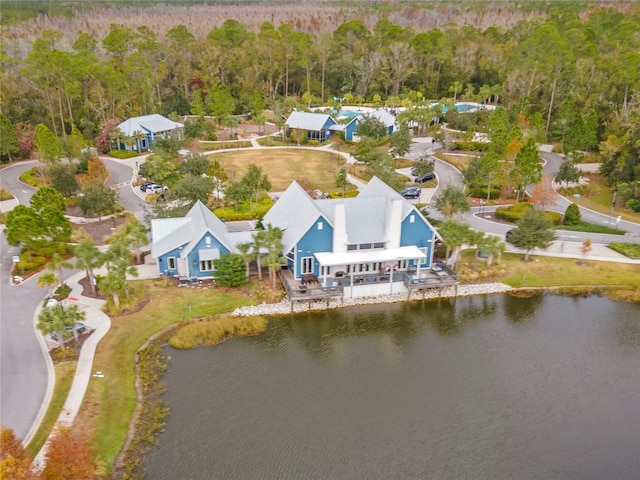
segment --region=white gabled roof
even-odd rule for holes
[[[118,128],[124,135],[131,136],[136,132],[141,133],[147,132],[154,133],[168,131],[183,127],[184,125],[173,121],[159,114],[153,114],[142,116],[130,118],[118,125]]]
[[[314,201],[296,181],[293,182],[265,215],[262,220],[264,226],[270,225],[277,227],[283,231],[283,252],[289,252],[299,240],[309,229],[321,214]]]
[[[375,118],[381,122],[387,127],[394,126],[396,122],[396,118],[390,113],[383,109],[378,109],[371,112],[365,113],[364,116],[371,117]]]
[[[318,131],[322,130],[327,122],[328,120],[333,126],[337,123],[329,114],[323,114],[307,112],[293,111],[285,123],[290,128],[297,129],[301,129],[313,131]]]
[[[202,202],[197,201],[185,217],[179,218],[155,219],[151,221],[152,240],[151,255],[156,258],[176,248],[184,246],[179,257],[184,258],[197,244],[208,231],[213,236],[230,251],[235,251],[235,245],[230,241],[225,223],[216,217]]]

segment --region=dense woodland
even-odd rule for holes
[[[120,8],[94,4],[54,2],[35,3],[33,9],[48,7],[49,12],[24,20],[5,14],[0,62],[2,128],[13,133],[3,136],[2,159],[28,154],[36,125],[43,124],[64,142],[74,129],[94,145],[107,126],[131,116],[158,112],[166,115],[207,114],[222,120],[232,114],[259,114],[267,107],[279,118],[293,108],[338,102],[417,106],[428,100],[473,100],[504,106],[513,122],[543,121],[545,140],[567,141],[577,136],[590,137],[573,143],[583,150],[600,151],[615,172],[614,182],[639,179],[638,156],[640,85],[640,8],[635,3],[509,3],[497,2],[388,4],[364,3],[349,6],[327,2],[225,5],[134,5],[122,3]],[[61,15],[53,15],[52,5],[59,7]]]

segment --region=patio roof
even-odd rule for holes
[[[380,249],[353,251],[333,253],[334,252],[320,252],[314,254],[320,266],[338,266],[377,262],[386,262],[402,260],[425,259],[425,253],[416,246],[406,246],[392,249]]]

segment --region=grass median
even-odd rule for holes
[[[254,304],[253,300],[242,292],[235,293],[212,289],[166,287],[151,281],[145,281],[150,301],[138,312],[123,316],[113,317],[111,329],[101,342],[95,356],[93,370],[102,372],[104,377],[92,377],[74,427],[91,434],[97,471],[100,476],[106,476],[111,473],[115,459],[124,443],[136,403],[135,380],[135,355],[137,350],[150,337],[165,327],[185,319],[211,316],[230,311],[240,306]]]

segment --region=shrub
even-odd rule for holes
[[[34,169],[29,169],[22,173],[19,177],[20,181],[21,181],[31,186],[38,188],[44,185],[43,178],[43,171],[37,167],[32,168]]]
[[[67,298],[71,292],[72,291],[71,287],[69,287],[66,283],[64,284],[63,284],[55,290],[53,298],[54,298],[59,301],[60,301]]]
[[[529,208],[531,208],[531,205],[527,203],[519,203],[506,207],[498,207],[496,210],[496,218],[510,222],[517,223],[518,220],[523,216],[525,211]]]
[[[467,141],[457,141],[453,142],[450,149],[456,151],[475,151],[482,152],[487,151],[488,147],[489,147],[490,143],[479,142]]]
[[[625,208],[632,210],[635,212],[640,212],[640,199],[632,198],[625,203]]]
[[[487,197],[487,190],[485,186],[485,188],[479,187],[481,188],[468,188],[467,191],[471,197],[477,198],[481,198],[486,199]],[[492,188],[489,193],[489,197],[491,200],[499,198],[501,192],[500,188]]]
[[[562,222],[563,216],[561,213],[550,211],[546,211],[545,210],[544,215],[554,226],[559,226]]]
[[[214,210],[214,213],[217,217],[226,221],[232,221],[245,220],[258,219],[262,218],[272,205],[272,203],[267,204],[254,203],[251,211],[249,211],[248,205],[243,205],[237,212],[234,206],[221,207]]]
[[[563,223],[566,225],[575,225],[581,223],[581,214],[578,205],[572,202],[567,208],[565,212]]]
[[[131,151],[125,150],[112,150],[108,152],[110,156],[121,159],[126,159],[135,157],[139,155],[139,154],[140,153]]]

